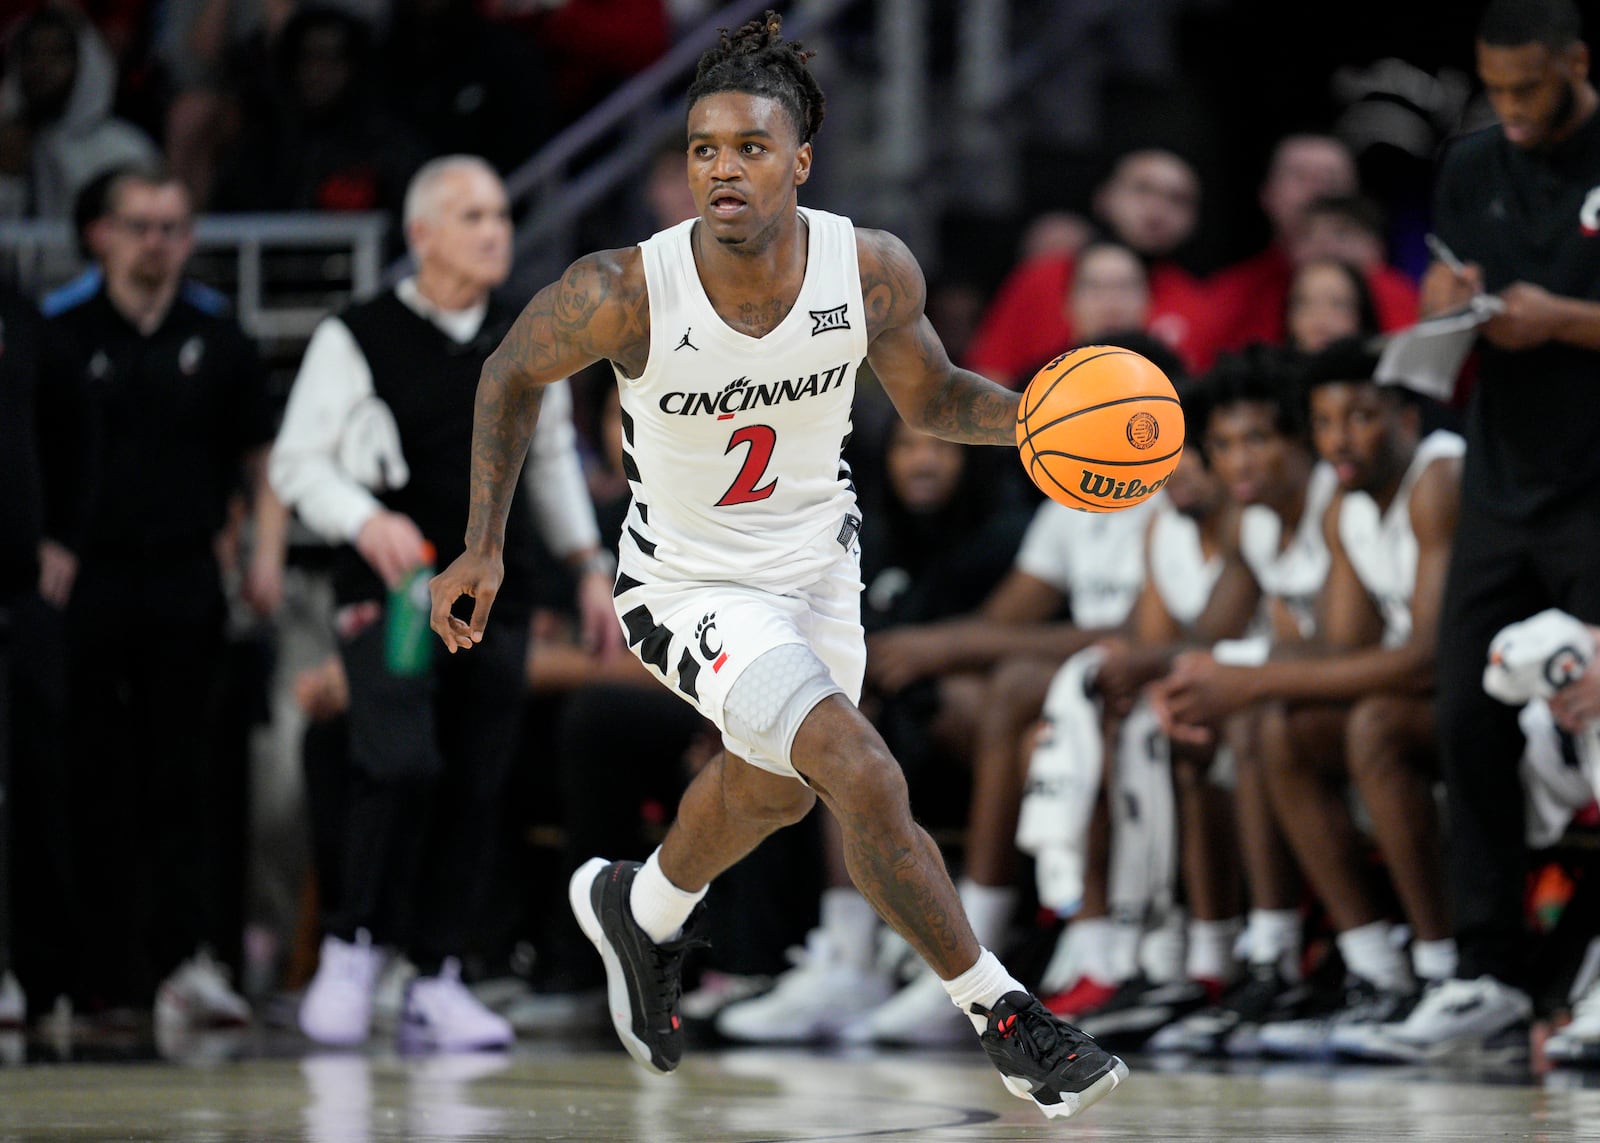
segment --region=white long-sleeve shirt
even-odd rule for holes
[[[391,414],[376,395],[370,368],[348,326],[335,315],[318,323],[303,356],[270,457],[268,478],[275,492],[311,530],[330,543],[353,542],[364,524],[383,507],[375,493],[402,487],[410,479]],[[576,445],[570,385],[564,380],[547,386],[523,475],[537,524],[552,553],[563,556],[599,546],[599,531]],[[395,287],[399,300],[461,345],[475,337],[486,315],[487,304],[454,311],[442,310],[422,297],[409,277]]]

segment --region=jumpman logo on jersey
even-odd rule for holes
[[[687,327],[681,339],[674,351],[687,347],[698,352],[698,347],[692,344],[689,337],[693,327]]]

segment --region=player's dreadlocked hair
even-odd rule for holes
[[[812,141],[824,119],[825,97],[806,63],[815,54],[796,42],[781,39],[782,16],[770,9],[763,17],[751,20],[734,32],[721,28],[720,43],[700,56],[695,79],[688,89],[688,103],[691,107],[701,98],[723,92],[735,92],[775,99],[789,112],[802,144]]]

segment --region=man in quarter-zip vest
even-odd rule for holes
[[[337,635],[349,692],[349,785],[337,869],[323,870],[325,931],[319,968],[300,1010],[300,1028],[317,1042],[336,1045],[362,1043],[370,1032],[373,993],[386,945],[410,958],[420,974],[407,993],[400,1032],[413,1045],[443,1049],[501,1048],[513,1039],[509,1023],[483,1006],[460,980],[460,960],[474,945],[520,719],[537,554],[534,513],[520,490],[506,524],[506,592],[511,621],[476,665],[427,647],[420,664],[400,665],[385,653],[393,590],[435,558],[448,562],[464,549],[474,394],[482,364],[509,327],[516,312],[492,294],[509,272],[511,230],[506,192],[490,165],[474,156],[446,156],[419,170],[406,199],[406,226],[417,274],[321,323],[309,343],[272,456],[274,488],[310,528],[342,548],[334,575]],[[532,443],[527,484],[548,547],[580,573],[580,606],[592,647],[620,646],[619,628],[610,608],[611,564],[601,553],[593,509],[575,451],[563,382],[556,415]]]

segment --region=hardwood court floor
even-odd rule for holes
[[[617,1049],[597,1041],[524,1043],[509,1055],[402,1057],[387,1049],[344,1055],[314,1054],[288,1036],[251,1032],[232,1039],[190,1042],[183,1060],[155,1060],[135,1040],[116,1048],[75,1049],[54,1063],[50,1047],[16,1040],[0,1046],[0,1057],[23,1060],[0,1068],[0,1141],[141,1140],[223,1143],[286,1140],[357,1143],[397,1140],[597,1140],[702,1143],[845,1140],[1327,1141],[1600,1140],[1600,1093],[1583,1074],[1470,1082],[1448,1073],[1263,1065],[1202,1069],[1130,1057],[1133,1073],[1123,1088],[1078,1119],[1047,1122],[1032,1106],[1007,1095],[977,1049],[921,1053],[696,1050],[672,1077],[648,1076]]]

